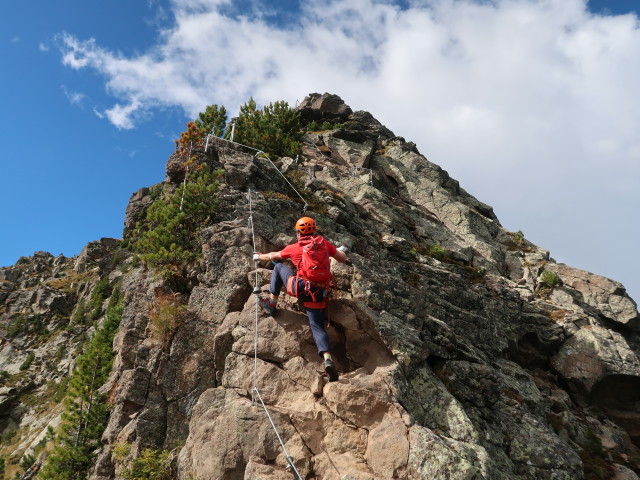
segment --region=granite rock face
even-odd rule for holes
[[[213,141],[196,158],[224,171],[219,207],[201,234],[202,260],[181,272],[180,289],[139,265],[121,274],[126,309],[114,345],[117,360],[105,390],[113,392],[111,414],[91,480],[119,479],[113,450],[117,444],[130,444],[134,455],[146,448],[171,450],[175,479],[291,479],[290,461],[303,479],[605,479],[637,479],[640,471],[640,320],[636,305],[618,282],[553,262],[547,251],[502,228],[492,208],[471,196],[441,168],[421,155],[415,145],[392,133],[367,112],[353,112],[338,96],[311,94],[299,107],[306,121],[339,123],[333,131],[307,132],[299,159],[274,159],[275,166],[227,142]],[[347,263],[333,265],[338,297],[330,303],[330,338],[340,381],[327,383],[304,311],[284,294],[274,315],[257,312],[254,288],[266,293],[271,265],[253,265],[251,254],[278,250],[294,240],[292,226],[303,208],[284,176],[294,181],[322,232],[332,243],[349,247]],[[53,305],[46,295],[32,292],[28,300],[12,286],[25,277],[17,266],[0,271],[7,310],[19,305]],[[166,297],[181,307],[169,335],[159,338],[149,317]],[[132,226],[153,201],[151,190],[143,188],[132,197],[124,225]],[[181,180],[181,165],[172,157],[164,189],[176,188]],[[98,271],[108,264],[88,254],[100,250],[94,245],[85,256]]]

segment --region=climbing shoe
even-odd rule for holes
[[[276,308],[276,306],[275,305],[271,303],[270,299],[265,299],[259,298],[258,301],[258,306],[264,311],[268,314],[271,315],[275,312]]]
[[[332,382],[337,381],[339,377],[338,372],[332,361],[329,359],[325,359],[324,362],[324,368],[330,382]]]

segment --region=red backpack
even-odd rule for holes
[[[303,306],[313,308],[327,308],[327,303],[331,296],[324,296],[323,300],[318,303],[310,286],[310,282],[322,288],[330,289],[333,284],[334,296],[335,299],[337,288],[336,282],[330,271],[330,258],[326,241],[321,235],[314,235],[301,238],[298,243],[302,248],[302,256],[301,260],[297,266],[297,273],[289,278],[287,284],[287,290],[288,294],[297,297],[302,293],[299,289],[299,284],[298,279],[301,278],[305,280],[304,291],[311,295],[312,301],[304,302]],[[329,314],[327,311],[327,325],[330,323]]]
[[[323,236],[317,235],[301,238],[298,243],[302,248],[302,258],[298,268],[297,276],[299,276],[314,283],[327,286],[332,278],[330,271],[330,258],[326,241]]]

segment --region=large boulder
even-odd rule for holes
[[[344,102],[338,95],[326,93],[322,94],[316,93],[311,93],[298,106],[301,117],[305,122],[316,121],[343,122],[348,119],[352,112],[351,108],[347,105]]]

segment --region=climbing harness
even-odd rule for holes
[[[288,452],[277,428],[261,395],[257,385],[257,364],[258,358],[257,354],[258,338],[258,330],[259,308],[258,302],[261,291],[259,284],[258,264],[258,260],[254,260],[255,278],[255,282],[253,292],[256,296],[255,315],[254,342],[254,363],[252,395],[252,401],[254,406],[256,406],[256,399],[260,402],[274,431],[282,449],[290,469],[294,473],[294,477],[298,480],[304,480],[295,466],[293,459]],[[254,227],[253,216],[252,191],[250,189],[248,193],[249,207],[249,227],[252,233],[253,252],[256,252],[255,229]]]
[[[287,178],[273,162],[267,154],[263,151],[259,149],[233,141],[233,135],[235,127],[235,122],[232,127],[231,141],[217,136],[207,135],[207,139],[205,149],[206,153],[209,143],[209,138],[212,137],[217,141],[221,141],[231,143],[251,150],[255,152],[254,158],[262,158],[267,160],[271,165],[286,182],[302,201],[304,204],[302,211],[302,214],[306,212],[309,206],[309,205],[305,199],[291,183]]]

